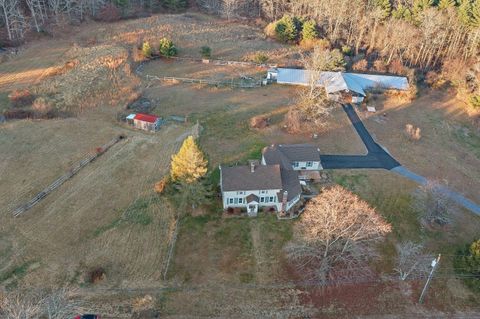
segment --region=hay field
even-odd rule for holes
[[[424,92],[418,99],[410,103],[406,103],[393,99],[387,99],[381,106],[381,110],[376,114],[362,114],[366,126],[379,143],[386,147],[398,161],[411,170],[428,178],[435,179],[446,183],[453,189],[464,194],[475,202],[480,202],[480,139],[480,131],[472,125],[471,119],[459,100],[455,99],[451,93],[437,90]],[[421,129],[421,140],[414,142],[407,139],[404,132],[406,124],[411,124]],[[381,116],[384,112],[387,116]]]
[[[62,66],[64,62],[63,57],[65,53],[70,47],[69,42],[61,40],[45,40],[38,41],[21,48],[16,55],[11,54],[6,62],[0,63],[0,92],[8,92],[14,90],[28,87],[39,82],[53,70],[58,67]]]
[[[17,271],[1,281],[5,285],[12,285],[19,281],[40,286],[48,284],[67,282],[82,283],[86,272],[93,267],[103,267],[107,273],[106,283],[119,285],[152,284],[152,280],[160,280],[166,251],[172,229],[173,213],[169,205],[153,196],[153,186],[167,171],[171,155],[178,149],[189,128],[181,126],[170,126],[155,134],[144,133],[121,127],[103,119],[96,119],[95,112],[75,119],[52,121],[16,121],[1,127],[1,165],[0,200],[2,224],[0,231],[0,243],[3,243],[1,271],[4,275],[25,266],[20,279]],[[127,134],[128,138],[115,145],[106,153],[83,169],[75,176],[22,216],[13,219],[8,208],[14,207],[26,200],[60,175],[72,164],[119,133]]]

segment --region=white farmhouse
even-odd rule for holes
[[[323,168],[321,164],[320,151],[316,146],[308,144],[274,145],[263,148],[261,165],[256,161],[250,161],[250,165],[229,167],[220,166],[221,180],[220,180],[224,209],[233,208],[245,208],[249,216],[256,216],[260,208],[272,209],[278,212],[288,212],[300,201],[302,191],[300,179],[310,179],[309,174],[317,172]]]
[[[258,162],[251,161],[250,165],[229,167],[220,166],[221,176],[220,180],[224,209],[230,208],[242,208],[246,209],[249,216],[256,216],[258,212],[259,208],[271,208],[278,212],[284,212],[288,211],[300,200],[301,188],[297,174],[291,170],[284,170],[279,164],[271,165],[258,165]]]

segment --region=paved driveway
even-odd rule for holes
[[[352,105],[341,105],[359,136],[367,149],[367,155],[321,155],[322,166],[326,169],[351,169],[355,168],[378,169],[386,169],[388,170],[401,165],[377,143],[374,140],[358,116]]]
[[[358,116],[352,105],[348,104],[342,106],[353,126],[367,149],[367,155],[321,155],[321,161],[324,169],[385,169],[390,170],[419,184],[423,185],[427,183],[427,179],[410,171],[404,167],[397,161],[381,146],[374,140]],[[471,201],[460,194],[443,186],[440,190],[448,195],[454,202],[480,216],[480,206]]]

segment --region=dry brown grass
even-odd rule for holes
[[[380,143],[388,149],[397,160],[409,169],[426,177],[432,179],[448,181],[449,186],[458,191],[465,194],[474,201],[480,199],[480,172],[478,168],[480,164],[480,154],[477,147],[480,137],[471,126],[471,119],[458,100],[453,97],[450,93],[442,91],[423,92],[420,98],[410,103],[401,102],[394,98],[381,101],[381,112],[387,115],[383,116],[366,112],[361,114],[367,127]],[[421,128],[421,140],[415,143],[405,143],[404,130],[407,123]]]
[[[40,81],[52,71],[63,65],[63,57],[65,53],[69,48],[68,41],[59,41],[49,40],[47,41],[40,41],[32,43],[21,49],[18,54],[10,57],[7,61],[0,64],[0,92],[7,92],[16,89],[26,88]]]
[[[151,284],[152,279],[160,280],[163,266],[163,258],[168,243],[170,225],[173,221],[173,212],[170,206],[163,202],[150,200],[146,213],[150,219],[148,223],[118,222],[126,210],[137,199],[149,199],[153,194],[153,186],[167,171],[171,155],[177,150],[186,131],[184,127],[169,126],[156,134],[146,134],[114,125],[114,112],[88,112],[81,117],[74,119],[43,121],[20,121],[8,123],[1,127],[0,141],[3,150],[0,155],[0,202],[2,222],[0,229],[0,238],[5,238],[7,246],[16,247],[10,254],[8,267],[36,260],[41,266],[27,272],[23,282],[38,285],[59,281],[81,282],[84,272],[93,267],[102,267],[106,269],[107,279],[104,284],[120,283]],[[70,181],[51,194],[32,209],[17,219],[12,218],[10,209],[29,199],[89,152],[120,133],[126,134],[128,139],[116,145],[100,158],[85,168]]]

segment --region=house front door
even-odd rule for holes
[[[248,207],[248,215],[251,216],[256,216],[258,212],[258,204],[249,204]]]

